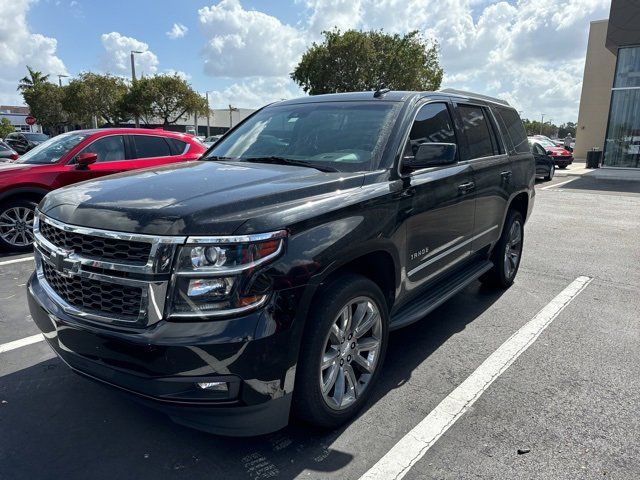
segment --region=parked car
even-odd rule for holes
[[[11,163],[0,163],[0,248],[21,251],[30,250],[33,239],[33,216],[36,205],[48,192],[63,186],[106,175],[136,169],[196,159],[205,151],[204,147],[187,135],[158,130],[114,128],[106,129],[73,131],[54,137],[39,145]]]
[[[546,180],[550,180],[554,177],[555,171],[555,161],[552,156],[548,154],[546,150],[540,145],[538,137],[531,137],[529,141],[530,148],[535,160],[536,172],[536,176],[542,177]]]
[[[0,140],[0,162],[4,161],[8,161],[17,160],[19,156],[15,150],[14,150],[2,140]]]
[[[51,192],[39,206],[34,229],[36,271],[27,284],[31,315],[54,351],[77,372],[139,397],[185,425],[227,435],[256,435],[284,428],[291,413],[312,424],[333,428],[353,418],[368,400],[381,373],[390,331],[416,322],[476,279],[506,289],[514,282],[523,250],[524,226],[533,208],[535,164],[519,114],[507,102],[455,91],[417,93],[380,91],[312,96],[268,105],[237,125],[209,150],[201,161],[117,175]]]
[[[48,135],[40,133],[22,132],[16,132],[8,134],[4,141],[19,154],[21,155],[25,153],[49,139]]]
[[[565,147],[558,146],[552,141],[545,138],[540,138],[543,136],[534,136],[529,138],[530,141],[534,141],[540,145],[545,150],[546,154],[552,157],[557,168],[563,169],[567,168],[567,166],[573,163],[574,158],[572,153],[564,148]]]
[[[203,143],[208,147],[212,146],[212,145],[220,139],[222,135],[213,135],[206,138]]]

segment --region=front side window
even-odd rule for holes
[[[114,136],[110,136],[99,138],[84,149],[81,153],[96,153],[98,157],[96,162],[102,162],[121,161],[126,159],[123,135],[116,135]]]
[[[420,145],[426,143],[456,143],[452,119],[445,103],[431,103],[421,107],[417,114],[411,129],[404,156],[415,156]]]
[[[163,137],[147,135],[133,135],[132,138],[134,141],[135,146],[136,158],[145,158],[164,157],[172,155],[169,145]]]
[[[52,138],[40,144],[20,157],[14,163],[35,164],[52,164],[57,162],[66,154],[89,136],[87,133],[79,133],[69,132]]]
[[[478,106],[464,105],[459,105],[458,110],[461,116],[463,128],[467,141],[468,149],[466,159],[472,159],[491,156],[495,155],[494,148],[495,139],[492,140],[493,133],[485,115],[484,109]]]
[[[253,162],[290,163],[324,170],[352,172],[369,170],[376,167],[398,111],[400,104],[395,102],[374,101],[358,102],[325,102],[272,106],[259,111],[215,144],[205,159],[217,160],[222,159]]]

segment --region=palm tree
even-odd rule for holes
[[[33,69],[29,66],[27,66],[28,71],[29,75],[22,78],[19,82],[18,88],[17,89],[23,92],[30,89],[38,86],[48,81],[49,75],[43,75],[42,72]]]

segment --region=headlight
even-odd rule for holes
[[[286,231],[279,231],[266,234],[232,237],[192,237],[187,240],[187,245],[181,247],[178,257],[170,306],[170,317],[202,317],[227,315],[243,312],[260,306],[266,302],[269,291],[256,291],[248,288],[250,278],[255,274],[257,268],[277,258],[283,250]]]

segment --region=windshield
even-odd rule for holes
[[[537,138],[536,141],[541,145],[544,147],[556,147],[556,144],[552,142],[549,140],[541,138]]]
[[[38,133],[24,133],[24,135],[28,140],[33,141],[44,141],[50,138],[49,137],[49,136],[44,134]]]
[[[287,105],[267,107],[248,119],[235,130],[217,142],[204,159],[216,160],[220,158],[241,161],[256,161],[278,158],[289,160],[297,164],[313,166],[346,172],[369,170],[374,167],[388,136],[400,104],[389,102],[319,102],[315,103]]]
[[[50,139],[40,144],[20,157],[15,163],[36,164],[51,164],[55,163],[63,156],[82,141],[90,135],[86,133],[78,133],[70,132]]]

